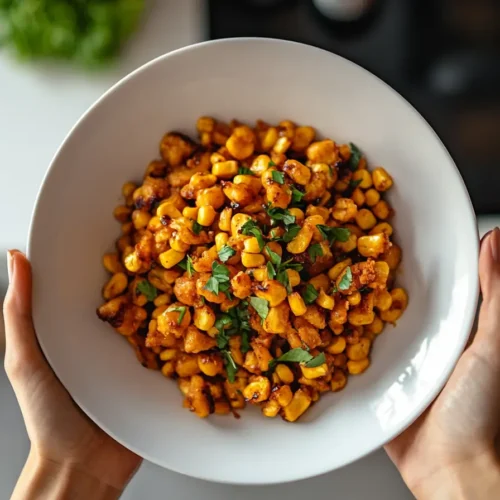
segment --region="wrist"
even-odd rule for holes
[[[483,453],[473,458],[452,462],[447,466],[438,469],[424,480],[410,488],[418,500],[464,500],[480,498],[500,498],[500,464],[495,454],[492,450]]]
[[[12,496],[13,500],[26,500],[52,498],[71,498],[77,500],[82,500],[90,498],[97,500],[116,499],[121,495],[122,491],[105,483],[98,479],[80,470],[73,464],[61,464],[45,458],[32,449],[27,460]]]

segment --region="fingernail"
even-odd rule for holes
[[[500,259],[500,230],[497,226],[492,232],[490,240],[491,250],[493,259],[498,263]]]
[[[13,274],[13,252],[12,250],[8,250],[7,253],[7,260],[8,278],[9,284],[11,283]]]
[[[487,231],[483,236],[482,236],[480,240],[480,243],[481,245],[492,232],[492,230]]]

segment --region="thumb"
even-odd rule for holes
[[[8,252],[7,259],[8,263],[9,287],[4,302],[4,311],[6,346],[5,361],[5,369],[14,387],[17,381],[30,375],[35,370],[48,367],[38,345],[33,325],[31,313],[32,276],[30,263],[21,252],[14,250]]]

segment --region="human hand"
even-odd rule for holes
[[[31,318],[31,267],[25,256],[17,250],[9,253],[8,259],[10,284],[4,304],[6,340],[5,368],[21,408],[31,445],[28,461],[15,489],[13,498],[117,498],[140,464],[142,459],[116,442],[90,421],[76,405],[50,368],[38,345]],[[59,332],[63,336],[69,332]]]
[[[455,499],[468,498],[479,499],[500,498],[500,463],[495,444],[500,432],[500,230],[497,228],[484,238],[481,247],[479,266],[480,280],[483,300],[480,310],[477,334],[462,356],[444,389],[428,410],[409,428],[385,447],[388,454],[417,498]]]

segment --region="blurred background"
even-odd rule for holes
[[[500,168],[498,156],[500,141],[500,0],[0,0],[0,210],[0,302],[7,285],[5,250],[11,248],[25,249],[32,209],[46,169],[67,133],[89,106],[122,77],[156,56],[202,40],[230,37],[257,36],[288,39],[314,45],[349,58],[380,77],[410,101],[431,124],[451,152],[469,190],[478,216],[480,234],[500,223]],[[287,485],[258,488],[217,485],[187,478],[145,462],[122,498],[152,500],[167,491],[178,499],[222,500],[231,498],[273,500],[299,500],[312,493],[329,498],[402,500],[412,498],[384,452],[380,450],[354,464],[321,477]],[[0,368],[0,461],[0,499],[9,497],[30,447],[19,410],[4,371]],[[2,323],[0,319],[0,353],[3,349]],[[352,109],[363,121],[363,109]],[[206,64],[225,64],[221,60]],[[438,177],[440,165],[434,165]]]

